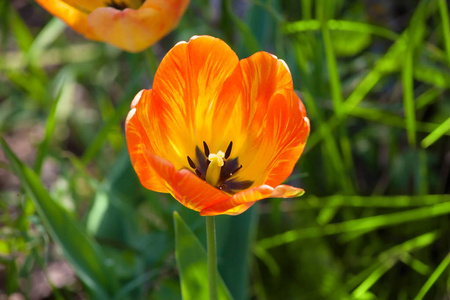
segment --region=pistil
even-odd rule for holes
[[[210,153],[208,157],[208,161],[210,162],[207,168],[206,175],[206,181],[213,186],[217,185],[219,181],[222,167],[224,164],[224,159],[225,155],[222,151],[218,150],[217,154]]]

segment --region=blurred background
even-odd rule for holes
[[[140,89],[151,88],[154,73],[160,60],[175,43],[195,35],[206,34],[222,38],[242,59],[262,49],[286,61],[292,73],[295,88],[306,106],[312,129],[305,151],[287,183],[306,189],[304,197],[286,200],[266,199],[238,217],[220,216],[216,218],[220,272],[233,297],[241,299],[450,299],[450,56],[449,3],[445,0],[397,1],[307,0],[192,0],[177,29],[149,49],[137,54],[127,53],[109,45],[86,40],[31,0],[0,0],[0,133],[17,157],[40,176],[31,184],[44,187],[41,200],[50,199],[67,217],[65,221],[77,225],[78,231],[56,226],[64,240],[53,240],[46,220],[22,188],[28,183],[15,176],[4,147],[0,152],[0,299],[94,299],[93,286],[110,285],[117,299],[181,299],[178,273],[175,260],[175,237],[172,213],[177,210],[204,245],[205,241],[204,219],[181,205],[168,195],[147,191],[140,184],[129,161],[124,135],[124,121],[132,99]],[[91,258],[85,241],[101,250],[100,261],[111,270],[91,285],[82,280],[84,267],[74,257]],[[72,260],[67,261],[67,243],[72,245]]]

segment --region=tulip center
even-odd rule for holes
[[[224,158],[225,154],[221,151],[219,150],[217,154],[209,154],[208,158],[209,164],[207,168],[206,174],[206,178],[205,180],[212,185],[215,186],[218,184],[220,177],[220,171],[224,164]]]
[[[110,0],[106,3],[108,7],[111,7],[119,10],[123,10],[127,8],[135,9],[139,9],[142,5],[144,1],[145,0]]]
[[[194,171],[197,176],[203,180],[204,180],[213,186],[230,194],[233,194],[239,191],[250,187],[253,183],[253,181],[245,180],[240,180],[232,177],[243,167],[239,164],[238,157],[230,158],[233,143],[231,141],[224,154],[224,152],[220,150],[216,153],[211,153],[207,144],[203,142],[204,151],[201,151],[197,145],[196,150],[196,164],[188,155],[187,158],[189,165]]]

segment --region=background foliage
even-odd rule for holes
[[[250,1],[193,0],[177,29],[150,49],[138,54],[126,53],[107,45],[86,40],[55,19],[34,2],[25,0],[1,0],[0,6],[0,133],[3,139],[0,162],[0,299],[11,296],[33,299],[98,299],[113,296],[117,299],[180,299],[179,270],[188,290],[182,292],[198,295],[202,292],[201,275],[186,270],[201,263],[201,255],[196,257],[198,246],[191,229],[204,245],[204,221],[198,214],[183,207],[169,196],[148,191],[141,186],[131,166],[125,145],[123,123],[132,98],[141,88],[150,88],[158,62],[175,43],[197,34],[207,34],[222,38],[243,58],[261,50],[270,52],[287,61],[293,76],[294,85],[305,104],[312,124],[312,131],[305,151],[288,182],[306,189],[306,196],[289,200],[265,200],[238,217],[217,216],[219,271],[234,299],[450,299],[450,100],[450,37],[448,4],[445,0],[397,1],[258,0]]]

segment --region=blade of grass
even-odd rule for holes
[[[440,125],[433,131],[421,141],[421,145],[423,148],[427,148],[430,146],[440,138],[444,135],[450,133],[450,117]]]
[[[341,118],[343,114],[342,105],[343,101],[342,88],[337,65],[336,56],[334,52],[329,30],[326,22],[321,22],[322,36],[328,68],[329,77],[330,83],[331,94],[333,102],[334,111],[337,118]],[[351,150],[350,142],[345,127],[342,126],[340,132],[340,142],[343,156],[347,173],[349,175],[353,173],[353,160]]]
[[[227,15],[235,24],[235,25],[242,36],[243,41],[245,45],[246,50],[251,53],[255,53],[261,49],[261,47],[259,43],[248,24],[244,22],[238,17],[234,13],[232,8],[232,4],[230,0],[225,0],[224,4],[225,6],[225,11]]]
[[[17,42],[19,47],[22,52],[28,52],[33,42],[33,37],[25,23],[19,15],[16,10],[11,7],[9,10],[9,14],[7,15],[9,26]],[[9,3],[6,0],[5,3]]]
[[[35,38],[32,45],[31,45],[27,54],[27,60],[29,64],[36,65],[40,60],[40,56],[44,53],[45,49],[57,39],[63,32],[66,27],[66,24],[58,18],[54,18],[49,21],[46,25],[39,33]]]
[[[260,240],[258,243],[259,246],[266,249],[271,248],[304,239],[313,238],[322,236],[338,234],[347,232],[363,230],[375,230],[379,228],[405,223],[418,221],[424,219],[450,214],[450,202],[446,202],[444,203],[436,204],[431,206],[418,208],[405,211],[382,215],[378,215],[359,219],[350,220],[339,223],[334,223],[319,227],[304,228],[291,230],[284,233]]]
[[[347,115],[360,104],[360,103],[365,97],[386,73],[390,73],[399,70],[401,66],[407,46],[407,36],[411,29],[410,25],[389,49],[385,55],[376,62],[375,66],[363,79],[343,103],[344,111]],[[422,0],[417,7],[412,18],[411,23],[412,24],[418,23],[423,25],[423,21],[432,11],[432,9],[426,9],[429,4],[429,0]],[[309,150],[311,149],[319,143],[324,138],[322,130],[317,130],[311,134],[308,143]],[[339,119],[334,116],[326,122],[320,124],[319,127],[326,126],[332,129],[336,128],[341,122],[345,121],[345,117]],[[421,29],[416,26],[417,30]]]
[[[396,264],[396,260],[389,260],[382,263],[353,291],[352,296],[355,299],[361,299],[370,288],[388,271]]]
[[[125,117],[130,108],[129,106],[133,97],[137,92],[139,88],[139,82],[138,78],[142,75],[142,70],[136,70],[133,77],[125,88],[125,90],[114,113],[107,119],[102,127],[88,147],[84,153],[82,157],[82,162],[85,164],[89,163],[100,150],[101,150],[102,146],[108,137],[110,133],[111,128],[118,124],[119,121]]]
[[[442,26],[442,30],[445,48],[446,53],[447,57],[447,62],[450,67],[450,25],[448,12],[448,8],[445,0],[439,0],[438,3],[439,10],[441,17]]]
[[[47,153],[48,147],[56,126],[57,116],[57,109],[61,99],[67,95],[64,91],[73,84],[74,78],[72,71],[68,69],[65,69],[61,76],[60,83],[57,88],[55,100],[54,100],[50,110],[45,129],[44,138],[40,144],[38,148],[37,154],[34,166],[34,169],[37,174],[40,174],[42,167],[43,162]]]
[[[424,298],[426,294],[433,285],[437,280],[439,277],[450,264],[450,252],[449,252],[428,279],[422,287],[417,295],[414,299],[415,300],[420,300]]]
[[[98,245],[90,238],[86,234],[65,210],[60,207],[50,196],[40,181],[38,175],[23,164],[12,151],[2,137],[0,142],[5,153],[15,173],[19,178],[27,193],[33,201],[40,216],[47,229],[52,237],[61,248],[66,258],[71,264],[79,277],[91,290],[94,294],[96,299],[110,299],[110,296],[115,294],[115,290],[117,286],[115,276],[106,265],[104,259],[104,255]]]
[[[426,83],[430,84],[442,89],[450,89],[450,72],[443,68],[439,68],[435,66],[427,65],[423,63],[417,63],[414,69],[414,79]]]
[[[442,235],[437,230],[432,232],[426,233],[411,239],[382,252],[374,263],[359,273],[348,280],[347,282],[350,289],[354,289],[354,294],[361,296],[388,270],[399,260],[406,256],[411,257],[410,253],[430,245],[438,239]]]
[[[417,97],[416,102],[416,109],[418,110],[423,108],[432,103],[442,92],[441,90],[435,87],[432,87]]]
[[[351,111],[350,115],[356,117],[376,122],[392,127],[406,128],[406,124],[405,119],[401,117],[390,112],[384,111],[379,109],[371,108],[365,108],[357,107]],[[423,122],[416,122],[416,130],[420,132],[430,133],[440,126],[440,124],[431,123]],[[449,135],[450,133],[443,133]]]
[[[426,275],[430,273],[431,273],[431,268],[427,265],[425,264],[421,261],[415,258],[408,254],[405,254],[401,256],[400,260],[404,263],[409,266],[418,273],[425,276]]]
[[[345,20],[339,20],[329,19],[326,23],[329,30],[334,31],[346,31],[360,33],[365,33],[382,37],[391,40],[396,40],[400,35],[388,29],[381,27],[362,22],[358,22]],[[317,20],[303,20],[299,21],[288,23],[283,27],[283,32],[289,34],[293,34],[301,32],[310,31],[317,31],[321,29],[321,23]]]
[[[334,195],[327,197],[321,197],[311,196],[305,197],[298,201],[284,202],[282,207],[282,211],[291,213],[291,212],[309,209],[313,209],[331,207],[371,207],[396,208],[422,206],[428,206],[441,203],[450,202],[450,195],[437,195],[403,196],[354,196]],[[261,205],[261,213],[266,213],[265,206]]]
[[[412,41],[410,41],[409,45],[406,50],[404,65],[402,69],[401,75],[403,87],[403,102],[406,121],[407,136],[410,147],[415,147],[416,143],[416,121],[414,105],[413,73],[413,49],[414,49]],[[410,40],[413,38],[408,34]]]

